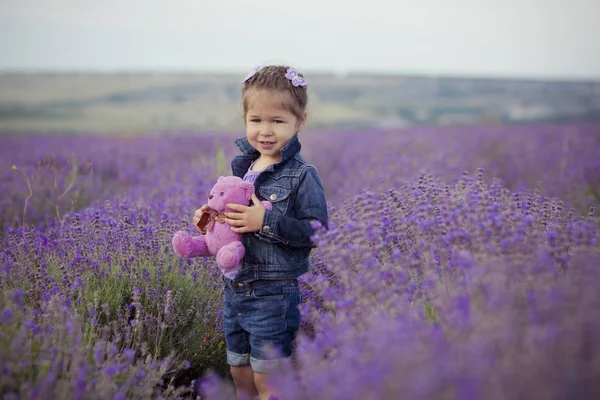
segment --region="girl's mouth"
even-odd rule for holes
[[[276,142],[260,141],[259,141],[261,148],[265,150],[269,150],[273,148],[275,143]]]

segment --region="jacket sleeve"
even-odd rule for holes
[[[314,221],[320,221],[323,226],[328,230],[328,214],[326,201],[323,187],[318,174],[317,169],[313,166],[307,166],[300,176],[299,183],[295,197],[295,218],[282,215],[272,210],[265,210],[262,227],[257,234],[260,238],[293,247],[315,247],[311,240],[314,230],[310,223]]]

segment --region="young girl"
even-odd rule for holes
[[[300,297],[298,277],[309,270],[309,255],[312,247],[311,236],[314,232],[312,223],[317,221],[328,229],[328,216],[324,191],[316,168],[304,160],[300,153],[301,146],[298,136],[307,118],[307,81],[295,69],[284,66],[268,66],[254,70],[243,80],[242,98],[246,137],[234,141],[242,153],[231,160],[232,174],[254,183],[255,193],[252,198],[252,205],[244,206],[232,204],[227,206],[235,212],[226,213],[226,221],[235,232],[243,233],[243,241],[246,251],[240,272],[231,280],[224,276],[224,326],[228,360],[238,396],[247,395],[268,399],[271,393],[267,385],[268,373],[278,366],[278,357],[290,357],[292,350],[292,343],[300,324]],[[205,208],[195,211],[194,225],[198,222]],[[272,209],[268,210],[260,203],[261,199],[272,202]]]

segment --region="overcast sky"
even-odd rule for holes
[[[293,65],[302,71],[317,70],[343,73],[357,71],[560,78],[600,78],[600,0],[366,0],[362,1],[344,0],[94,0],[0,0],[0,69],[135,70],[235,71],[243,75],[257,64],[280,62]]]

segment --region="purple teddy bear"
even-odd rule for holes
[[[210,210],[202,215],[197,226],[202,235],[192,236],[183,231],[177,231],[174,235],[172,241],[173,248],[179,256],[187,258],[216,256],[217,263],[227,278],[233,279],[241,267],[241,261],[245,253],[245,249],[241,241],[241,234],[232,231],[226,222],[224,212],[233,212],[226,204],[235,204],[248,205],[251,199],[255,189],[253,184],[235,176],[221,176],[211,190],[207,200]],[[271,203],[267,201],[260,201],[266,209],[272,209]]]

